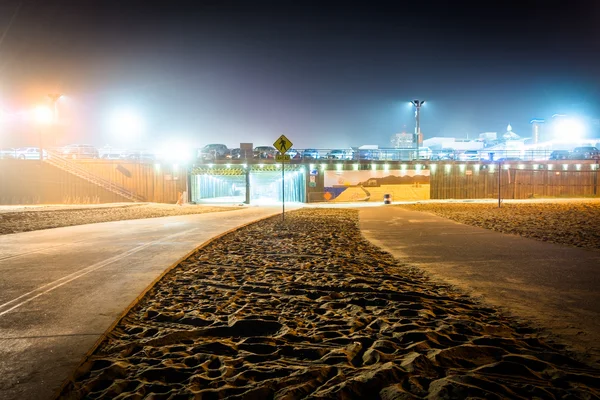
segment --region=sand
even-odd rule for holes
[[[304,209],[287,214],[285,225],[278,216],[256,223],[216,240],[167,273],[142,300],[127,313],[76,372],[61,394],[65,398],[168,399],[191,398],[297,399],[312,398],[351,399],[359,398],[412,399],[516,398],[520,399],[545,398],[600,399],[600,370],[580,363],[558,343],[548,341],[543,333],[424,275],[419,269],[404,265],[369,243],[360,234],[356,209]]]
[[[140,203],[142,204],[90,206],[59,206],[21,207],[10,207],[0,208],[0,235],[84,224],[125,220],[162,217],[224,211],[238,209],[242,207],[230,207],[195,205],[186,205],[182,206],[176,205],[152,203]]]
[[[600,199],[577,199],[577,200],[547,202],[549,201],[505,203],[499,208],[497,203],[436,203],[405,205],[400,206],[415,211],[428,212],[466,224],[493,230],[508,234],[513,234],[534,239],[560,244],[585,248],[592,250],[600,250]]]

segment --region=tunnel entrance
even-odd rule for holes
[[[253,166],[248,170],[239,166],[231,167],[198,168],[193,171],[190,180],[190,187],[191,201],[198,203],[213,203],[217,202],[228,203],[243,203],[246,199],[246,181],[248,173],[250,196],[250,204],[262,204],[277,203],[282,201],[282,177],[281,166],[270,165],[265,167]],[[285,181],[284,188],[285,202],[306,202],[306,185],[305,172],[303,166],[292,166],[286,165],[284,177]]]

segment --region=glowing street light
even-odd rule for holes
[[[580,120],[575,118],[561,118],[556,120],[554,124],[554,133],[556,138],[580,139],[584,136],[586,131],[586,127],[584,123]]]
[[[183,141],[174,140],[163,144],[158,152],[156,153],[160,153],[165,161],[172,161],[170,162],[178,161],[186,164],[193,159],[192,146]]]
[[[140,159],[141,157],[141,138],[144,128],[144,120],[139,114],[132,110],[124,109],[126,110],[117,110],[110,116],[109,123],[110,131],[123,142],[129,142],[128,144],[136,147],[140,147]]]
[[[143,130],[144,126],[144,122],[140,115],[132,111],[128,110],[121,110],[116,112],[111,116],[110,121],[111,130],[115,133],[121,135],[125,135],[131,137],[136,137],[140,135]]]
[[[40,124],[46,125],[52,123],[53,119],[53,113],[51,109],[49,107],[45,106],[38,106],[34,111],[35,121]]]

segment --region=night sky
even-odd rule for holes
[[[480,132],[504,132],[508,122],[521,137],[530,136],[529,120],[564,113],[592,119],[600,118],[600,1],[417,1],[413,2],[257,1],[204,1],[14,0],[0,0],[0,108],[9,113],[0,129],[0,140],[9,145],[36,145],[23,142],[33,125],[18,119],[19,112],[47,102],[46,95],[55,91],[68,95],[60,104],[61,132],[58,142],[124,145],[124,138],[113,134],[107,122],[114,109],[130,109],[144,117],[143,147],[153,148],[166,140],[185,138],[193,147],[215,142],[238,148],[240,141],[269,146],[283,132],[298,147],[336,148],[373,144],[387,146],[393,133],[414,130],[414,113],[407,103],[412,99],[426,99],[421,126],[425,137],[448,136],[476,138]]]

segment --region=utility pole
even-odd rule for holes
[[[52,123],[53,127],[52,131],[53,145],[56,146],[56,140],[58,128],[58,100],[64,96],[59,93],[49,93],[48,96],[51,102],[52,106]]]
[[[47,95],[50,99],[52,104],[53,112],[53,122],[55,125],[58,121],[58,106],[57,104],[58,100],[64,95],[57,93],[51,93]]]
[[[411,101],[411,104],[416,108],[415,113],[415,140],[414,140],[416,148],[416,159],[419,160],[419,140],[421,136],[420,123],[420,111],[421,107],[425,104],[425,101],[416,99]]]

